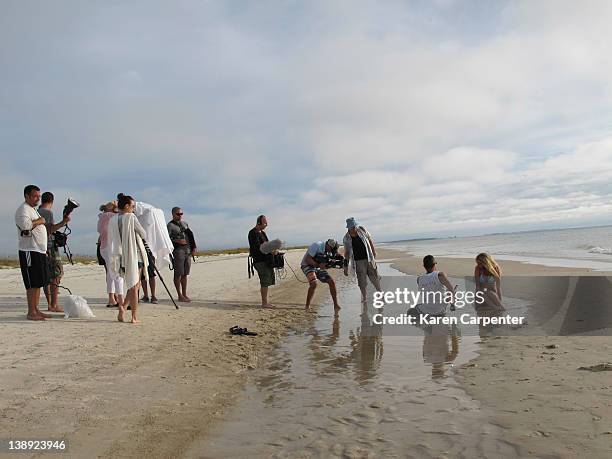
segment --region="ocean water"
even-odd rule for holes
[[[487,252],[501,260],[511,260],[560,267],[590,268],[595,270],[604,271],[612,270],[612,226],[598,227],[524,232],[438,239],[398,241],[384,244],[387,248],[394,248],[418,256],[430,254],[440,257],[465,258],[474,258],[479,252]]]

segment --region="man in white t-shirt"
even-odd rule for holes
[[[41,197],[40,189],[34,185],[27,185],[24,190],[25,201],[15,212],[15,222],[17,229],[20,266],[27,295],[28,309],[27,319],[41,321],[52,316],[44,314],[39,310],[40,290],[49,283],[50,279],[46,253],[48,236],[44,218],[40,215],[36,209]]]
[[[335,282],[326,270],[327,266],[323,263],[319,262],[316,258],[327,253],[336,254],[339,246],[337,242],[333,239],[328,239],[326,242],[318,241],[311,244],[303,257],[301,264],[301,268],[309,283],[305,308],[306,311],[311,311],[311,302],[317,286],[317,281],[328,284],[334,307],[336,316],[340,310],[340,306],[337,299],[337,292]]]

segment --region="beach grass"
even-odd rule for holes
[[[214,256],[231,255],[246,254],[249,252],[249,248],[230,248],[228,249],[218,249],[198,251],[195,256]],[[19,268],[19,259],[17,258],[5,257],[0,259],[0,269]],[[97,260],[95,257],[86,255],[76,255],[72,257],[75,264],[97,264]],[[308,246],[293,246],[284,248],[285,251],[289,250],[306,249]],[[69,263],[64,255],[62,258],[64,264]]]
[[[240,248],[220,249],[211,250],[207,250],[201,251],[196,252],[196,256],[213,256],[226,255],[247,254],[249,251],[249,247],[244,247]],[[285,250],[284,251],[300,249],[306,249],[308,246],[292,246],[290,247],[286,247],[281,250]]]
[[[6,258],[0,258],[0,269],[19,268],[20,264],[18,258],[4,257]],[[83,265],[92,264],[96,264],[98,260],[94,257],[85,255],[76,255],[72,257],[75,264],[85,264]],[[63,256],[62,260],[64,264],[67,264],[68,262],[65,256]]]

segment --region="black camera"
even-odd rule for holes
[[[53,242],[56,248],[58,248],[65,247],[67,243],[68,236],[69,235],[64,232],[57,231],[53,233]]]
[[[67,203],[64,207],[63,212],[63,216],[65,217],[71,214],[73,210],[79,207],[80,205],[77,201],[71,198],[68,198]]]
[[[271,253],[267,255],[266,255],[269,266],[275,269],[283,269],[285,264],[284,255],[284,253],[278,252],[276,253]]]
[[[314,258],[315,261],[320,264],[325,264],[329,268],[339,268],[337,269],[343,268],[344,264],[344,259],[343,255],[327,252],[323,254],[317,254]]]

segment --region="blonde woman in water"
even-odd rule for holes
[[[480,253],[476,258],[476,265],[474,275],[475,282],[477,291],[483,291],[485,294],[485,305],[489,305],[501,310],[505,309],[502,303],[501,278],[501,268],[489,253]]]

